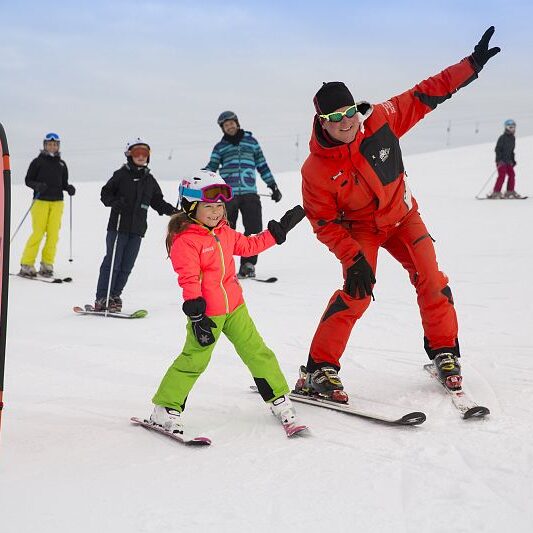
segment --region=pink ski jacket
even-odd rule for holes
[[[226,221],[222,221],[218,226],[212,229],[194,223],[174,237],[170,253],[173,268],[178,275],[178,283],[183,290],[184,301],[203,296],[207,304],[206,315],[213,316],[231,313],[244,302],[242,290],[237,278],[233,256],[253,256],[277,244],[268,229],[254,236],[246,236],[230,228]]]

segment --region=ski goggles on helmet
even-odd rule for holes
[[[60,142],[60,138],[58,134],[56,133],[50,132],[52,133],[47,133],[44,138],[44,142],[52,141],[59,142]]]
[[[180,195],[186,197],[192,198],[197,201],[210,203],[214,203],[219,201],[226,202],[230,201],[233,197],[231,185],[223,184],[214,184],[206,186],[201,189],[191,189],[180,185]]]
[[[145,145],[137,145],[130,149],[130,153],[132,157],[140,157],[144,156],[144,157],[148,158],[150,154],[150,149]]]
[[[353,118],[356,114],[358,110],[357,105],[353,104],[355,105],[349,107],[344,111],[340,112],[338,111],[327,114],[323,114],[319,115],[319,117],[331,122],[341,122],[345,115],[348,118]]]

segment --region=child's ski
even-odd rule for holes
[[[130,319],[143,318],[147,316],[148,312],[147,310],[137,310],[132,313],[118,312],[107,312],[107,316],[105,311],[96,311],[93,307],[89,305],[85,305],[85,309],[78,306],[73,307],[73,311],[78,314],[83,315],[87,315],[104,316],[115,318]]]
[[[445,390],[451,397],[453,404],[462,414],[463,419],[467,419],[475,417],[480,418],[490,414],[490,410],[485,406],[481,406],[474,402],[470,395],[462,389],[454,390],[448,388],[438,379],[434,364],[424,364],[424,369],[439,383],[442,385]]]
[[[181,435],[167,431],[161,427],[153,424],[146,420],[135,417],[132,417],[130,420],[133,424],[141,426],[149,430],[157,432],[185,445],[206,446],[211,444],[211,440],[207,437],[198,436],[191,439],[186,438]]]
[[[48,283],[58,284],[63,283],[69,283],[73,281],[72,277],[58,278],[49,278],[38,276],[31,277],[18,274],[14,273],[10,273],[9,275],[14,276],[20,277],[20,278],[34,281],[38,281]]]
[[[338,411],[351,415],[362,417],[368,419],[393,425],[417,425],[423,423],[426,419],[426,415],[421,412],[412,412],[405,414],[399,412],[398,408],[375,402],[358,398],[353,399],[351,404],[345,404],[328,400],[322,397],[299,394],[293,391],[288,395],[290,399],[294,401]],[[257,386],[250,386],[251,390],[257,392]],[[389,412],[385,412],[388,408]]]
[[[273,283],[279,280],[278,279],[277,277],[271,277],[267,278],[247,278],[258,282],[267,283]]]

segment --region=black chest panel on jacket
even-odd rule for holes
[[[363,140],[360,146],[360,152],[365,158],[371,166],[384,186],[395,181],[404,170],[402,156],[398,138],[394,134],[391,130],[388,124],[385,124],[371,136]]]

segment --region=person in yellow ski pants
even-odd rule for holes
[[[46,234],[45,244],[43,248],[39,274],[45,277],[53,277],[53,266],[55,258],[64,205],[63,198],[63,190],[71,196],[75,194],[75,187],[68,183],[68,170],[66,164],[60,155],[60,137],[55,133],[47,133],[43,141],[43,148],[38,157],[31,162],[25,180],[26,185],[34,190],[33,203],[31,208],[32,226],[33,231],[27,242],[21,258],[21,268],[19,275],[25,277],[33,277],[37,275],[34,265],[43,238]]]

